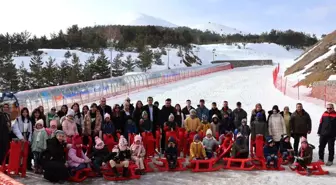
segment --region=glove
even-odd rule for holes
[[[84,163],[90,163],[91,161],[91,159],[86,159],[85,158]]]

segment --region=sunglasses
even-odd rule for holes
[[[327,110],[332,110],[334,108],[327,108]]]

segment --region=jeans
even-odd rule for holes
[[[73,176],[75,172],[83,169],[87,168],[87,164],[85,163],[81,163],[79,166],[75,167],[71,167],[71,171],[70,169],[71,172],[72,177]]]
[[[212,158],[213,156],[213,152],[207,151],[206,150],[206,155],[208,159]]]
[[[328,161],[329,161],[333,162],[334,158],[334,153],[335,153],[334,149],[335,141],[335,137],[325,136],[320,136],[319,143],[319,159],[323,161],[324,161],[324,153],[326,145],[328,144],[328,154],[329,152]]]
[[[283,160],[287,160],[287,159],[289,155],[290,154],[286,151],[284,152],[282,152],[282,156]]]
[[[277,168],[278,164],[277,166],[278,161],[278,157],[274,155],[273,157],[271,156],[267,156],[266,158],[267,162],[267,166],[268,164],[269,166],[272,161],[274,164],[274,168]]]

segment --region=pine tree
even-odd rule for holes
[[[45,84],[47,87],[50,86],[55,86],[59,83],[56,80],[58,75],[58,71],[57,67],[55,63],[55,59],[49,57],[45,67],[43,67],[43,74],[45,82]]]
[[[92,54],[85,63],[83,70],[83,80],[85,81],[89,81],[93,79],[94,73],[94,68],[95,56]]]
[[[154,61],[156,65],[164,65],[164,64],[161,58],[162,54],[160,51],[155,51],[153,55]]]
[[[19,90],[19,82],[17,74],[17,70],[15,65],[13,62],[12,55],[10,54],[6,54],[6,55],[0,58],[0,70],[1,70],[0,74],[0,78],[2,81],[2,83],[0,87],[2,91],[14,91],[14,92]]]
[[[101,51],[100,55],[99,56],[96,61],[95,61],[93,65],[94,73],[94,79],[102,79],[110,77],[110,62],[106,56],[104,52],[105,51]]]
[[[57,74],[58,72],[57,79],[58,85],[63,85],[69,83],[68,81],[69,77],[68,78],[71,69],[71,65],[69,64],[68,60],[63,60],[59,66],[57,65],[58,70],[56,71],[58,71]]]
[[[133,60],[131,55],[128,55],[126,59],[126,60],[123,61],[122,66],[125,68],[126,72],[133,72],[134,70],[135,65],[135,61]]]
[[[20,92],[21,91],[22,91],[30,89],[29,83],[30,81],[30,77],[29,77],[30,75],[27,69],[25,68],[23,60],[20,66],[19,65],[18,74],[19,84],[18,84]]]
[[[80,62],[79,57],[75,54],[77,53],[72,53],[71,68],[71,70],[69,76],[69,83],[77,83],[81,81],[83,81],[82,76],[82,67],[83,67],[81,63]]]
[[[150,70],[153,62],[153,55],[152,51],[147,48],[144,51],[139,54],[138,58],[139,60],[137,62],[137,67],[138,67],[144,72],[146,72],[149,68]]]
[[[113,59],[112,66],[112,76],[115,77],[122,76],[124,73],[123,62],[121,58],[123,57],[123,53],[121,52],[119,53],[118,53],[116,57]]]
[[[44,62],[42,61],[42,57],[40,52],[38,52],[31,58],[29,66],[30,68],[31,87],[34,88],[40,88],[45,87],[43,73],[43,66]]]

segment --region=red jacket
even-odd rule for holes
[[[336,113],[335,111],[328,113],[330,112],[326,112],[328,111],[324,112],[320,120],[320,124],[318,130],[318,134],[321,136],[325,136],[336,137]]]

